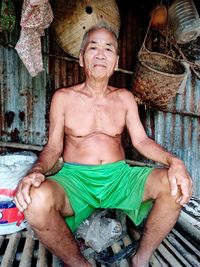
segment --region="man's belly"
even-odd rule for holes
[[[105,134],[92,134],[85,137],[68,137],[65,143],[64,153],[63,154],[63,158],[65,162],[75,162],[83,164],[90,164],[94,165],[99,164],[103,164],[115,162],[124,159],[124,151],[121,144],[121,136],[117,136],[113,137]]]

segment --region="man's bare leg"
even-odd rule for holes
[[[132,267],[148,267],[150,258],[154,251],[173,227],[176,222],[180,212],[181,208],[180,204],[175,203],[178,196],[174,197],[171,196],[166,170],[158,169],[151,172],[146,185],[145,190],[144,201],[150,198],[155,200],[153,207],[150,213],[146,222],[141,240],[137,251],[132,260]]]
[[[38,238],[50,251],[61,259],[64,263],[66,267],[81,267],[92,266],[82,255],[70,230],[67,226],[61,214],[72,215],[74,211],[66,212],[71,209],[68,205],[63,189],[57,184],[51,180],[47,180],[42,184],[40,188],[31,188],[31,195],[32,201],[25,213],[26,218],[29,223],[31,227],[35,232]]]

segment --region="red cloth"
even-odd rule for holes
[[[41,46],[41,36],[44,35],[44,30],[49,27],[53,19],[53,13],[50,5],[48,1],[41,1],[46,2],[36,6],[31,5],[30,0],[24,0],[22,9],[22,13],[20,25],[21,25],[21,30],[20,37],[15,47],[17,51],[19,56],[23,62],[32,77],[36,76],[40,72],[44,70],[43,66]]]

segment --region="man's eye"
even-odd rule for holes
[[[91,50],[95,50],[97,48],[95,47],[90,47]]]
[[[106,51],[112,52],[112,49],[108,48],[106,48]]]

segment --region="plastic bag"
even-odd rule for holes
[[[114,219],[109,218],[105,216],[107,212],[107,210],[102,210],[104,211],[98,211],[93,214],[81,224],[77,231],[77,235],[85,240],[85,244],[93,249],[98,253],[106,248],[111,245],[114,241],[118,239],[122,233],[122,228],[121,223]]]

